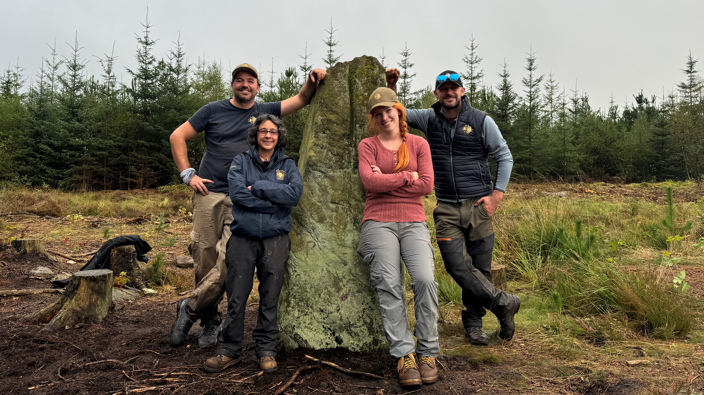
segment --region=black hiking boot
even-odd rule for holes
[[[503,295],[506,297],[507,301],[497,308],[496,308],[494,312],[500,324],[500,328],[499,337],[504,340],[508,341],[513,338],[515,331],[514,315],[520,310],[521,301],[517,296],[507,293]]]
[[[201,321],[203,324],[203,330],[201,334],[198,338],[198,344],[200,348],[206,348],[214,346],[217,344],[218,336],[221,330],[221,320],[212,319],[204,323]]]
[[[465,336],[469,341],[470,344],[477,346],[488,346],[488,340],[487,336],[483,330],[479,327],[470,327],[465,330]]]
[[[177,317],[171,329],[171,335],[170,344],[174,347],[179,347],[183,345],[192,326],[199,318],[196,314],[191,312],[187,304],[187,299],[182,299],[177,302]]]

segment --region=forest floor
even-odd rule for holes
[[[220,374],[208,374],[201,369],[204,360],[214,355],[214,349],[199,349],[196,338],[202,328],[195,324],[185,347],[172,348],[168,341],[177,301],[193,287],[193,269],[181,269],[174,266],[175,257],[187,254],[191,224],[189,218],[190,205],[188,191],[109,192],[80,196],[55,191],[0,191],[0,238],[6,246],[10,238],[23,236],[44,239],[49,250],[71,255],[94,251],[108,239],[119,235],[140,234],[155,248],[150,255],[163,254],[170,282],[154,287],[159,294],[129,302],[118,302],[102,324],[86,323],[52,333],[41,331],[43,325],[26,321],[24,317],[59,297],[53,294],[0,298],[0,386],[2,394],[125,394],[129,393],[224,394],[271,394],[284,385],[299,367],[316,364],[306,360],[306,354],[355,370],[382,375],[384,380],[369,379],[318,366],[302,373],[286,394],[403,394],[507,394],[511,393],[556,394],[704,394],[704,335],[701,312],[704,302],[704,256],[697,247],[668,248],[682,260],[660,272],[666,277],[685,269],[690,289],[687,296],[695,312],[695,327],[684,336],[659,338],[635,328],[623,315],[607,313],[588,317],[574,315],[556,308],[549,292],[532,285],[514,271],[509,271],[508,291],[518,294],[524,302],[517,318],[517,334],[510,343],[497,338],[498,323],[490,312],[485,319],[485,330],[492,335],[489,347],[469,346],[464,337],[458,303],[442,303],[439,330],[442,355],[438,358],[440,374],[438,383],[410,389],[401,388],[396,381],[395,362],[389,355],[364,355],[342,351],[282,350],[277,359],[280,368],[273,374],[259,374],[250,334],[256,322],[256,283],[246,314],[244,356],[235,367]],[[662,184],[609,185],[601,184],[515,184],[495,219],[498,241],[508,233],[499,223],[515,221],[509,214],[531,201],[541,207],[560,198],[559,204],[596,204],[601,211],[616,207],[631,211],[659,210],[665,203]],[[50,288],[49,281],[28,274],[35,266],[47,266],[55,273],[77,271],[88,259],[71,262],[59,256],[56,261],[20,254],[9,248],[1,248],[0,253],[0,290]],[[697,183],[678,184],[674,197],[679,210],[699,222],[704,208],[704,188]],[[661,250],[631,244],[622,256],[624,267],[659,258]],[[128,209],[105,205],[107,200],[115,201],[115,195],[130,203]],[[497,244],[499,260],[510,261],[510,252],[507,247]],[[584,222],[609,221],[590,214]],[[413,323],[412,300],[409,296],[409,314]],[[110,209],[109,217],[100,211]],[[608,228],[599,232],[617,232]]]

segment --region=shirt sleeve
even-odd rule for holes
[[[427,137],[427,132],[428,120],[434,110],[430,109],[407,109],[406,112],[407,122],[410,127],[421,130]]]
[[[251,190],[252,194],[267,200],[279,206],[287,208],[291,208],[297,205],[302,195],[303,187],[302,178],[293,160],[287,160],[286,172],[287,176],[287,183],[279,183],[266,180],[258,180],[253,183]]]
[[[509,181],[513,165],[513,158],[508,146],[499,129],[496,123],[490,116],[486,116],[483,127],[483,135],[484,147],[490,156],[495,159],[498,165],[497,176],[494,189],[505,192]]]
[[[255,195],[247,188],[243,165],[244,154],[240,154],[234,158],[230,167],[228,174],[229,195],[232,202],[244,210],[247,211],[263,213],[275,213],[278,209],[273,203]]]
[[[412,184],[414,183],[412,172],[408,171],[401,171],[397,173],[387,174],[374,174],[370,166],[376,164],[376,161],[373,148],[367,140],[362,140],[358,147],[358,156],[360,177],[367,191],[371,193],[386,193],[403,186]]]
[[[414,144],[409,147],[409,155],[415,155],[418,168],[417,172],[419,176],[418,180],[414,180],[413,184],[404,186],[389,192],[390,195],[405,197],[425,196],[432,193],[434,182],[434,173],[432,163],[432,159],[429,145],[425,139],[414,136]]]
[[[261,105],[261,109],[260,114],[271,114],[276,116],[280,118],[281,116],[281,102],[272,102],[268,103],[262,103]]]
[[[212,107],[210,102],[199,109],[188,121],[193,128],[199,133],[204,131],[206,129],[211,117],[212,111]]]

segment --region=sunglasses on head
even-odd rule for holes
[[[437,81],[441,83],[442,83],[448,80],[448,79],[451,81],[458,81],[460,77],[459,74],[453,73],[455,74],[446,74],[437,76]]]

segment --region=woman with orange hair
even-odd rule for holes
[[[408,133],[405,109],[391,89],[378,87],[372,94],[369,100],[370,112],[368,124],[371,137],[362,140],[358,148],[360,177],[367,191],[365,208],[358,252],[370,266],[370,273],[378,293],[382,321],[389,344],[391,355],[398,358],[399,382],[403,387],[434,383],[437,379],[435,359],[439,351],[437,324],[438,311],[437,284],[434,280],[434,250],[431,243],[421,196],[432,193],[434,178],[429,145],[425,139]],[[418,343],[416,348],[406,315],[404,288],[404,272],[401,258],[409,273],[414,294],[416,323],[415,334]],[[415,350],[418,357],[417,363],[413,354]]]

